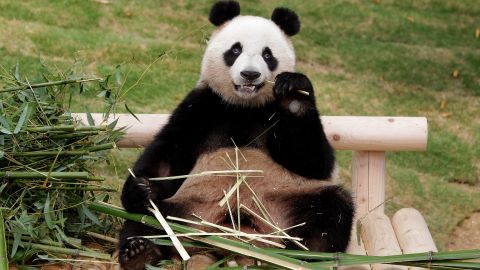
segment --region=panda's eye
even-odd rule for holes
[[[241,51],[239,48],[235,47],[233,48],[232,49],[232,53],[236,55],[238,55],[242,52]]]
[[[278,62],[274,55],[269,47],[265,47],[262,52],[262,56],[268,67],[271,71],[275,70],[277,68]]]

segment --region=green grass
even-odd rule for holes
[[[387,209],[390,214],[402,207],[417,207],[425,216],[440,248],[444,248],[454,227],[473,211],[480,210],[480,39],[475,38],[475,30],[480,27],[480,7],[476,1],[434,0],[405,1],[381,0],[378,5],[373,1],[241,1],[243,12],[269,17],[273,8],[281,4],[298,11],[304,28],[293,40],[298,55],[298,70],[307,74],[315,84],[320,111],[327,115],[371,115],[426,116],[429,120],[429,145],[426,153],[389,153]],[[79,72],[90,74],[114,73],[117,65],[122,64],[121,70],[127,86],[133,84],[145,69],[159,54],[168,53],[153,66],[139,86],[130,92],[127,98],[130,106],[138,113],[169,113],[187,92],[195,85],[206,40],[213,29],[206,19],[212,1],[111,1],[107,5],[94,1],[26,1],[2,0],[0,6],[0,65],[13,68],[18,61],[23,75],[29,78],[41,68],[42,63],[51,68],[65,69],[75,62]],[[120,188],[121,180],[139,152],[122,150],[116,155],[117,171],[111,166],[104,169],[118,180],[112,184]],[[351,152],[338,152],[343,178],[348,182],[351,158]],[[86,107],[95,112],[95,102],[79,101],[76,106],[80,111]],[[450,76],[455,69],[461,74],[457,79]],[[442,101],[446,102],[446,108],[439,107]]]

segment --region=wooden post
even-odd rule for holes
[[[385,197],[386,175],[386,159],[385,152],[369,152],[369,162],[368,193],[368,205],[369,211],[379,211],[380,213],[384,213]]]
[[[354,151],[352,159],[352,191],[354,199],[356,206],[356,218],[362,218],[367,214],[369,209],[368,204],[368,181],[369,175],[368,171],[369,163],[369,155],[367,151]]]
[[[402,254],[399,247],[389,220],[384,214],[385,187],[386,177],[386,163],[385,152],[363,151],[354,151],[352,159],[352,188],[355,204],[356,202],[356,216],[354,226],[359,218],[362,222],[362,235],[363,245],[359,245],[356,241],[356,234],[352,235],[349,246],[348,252],[354,254],[361,254],[367,250],[368,255],[392,255],[390,254],[383,254],[381,252]],[[407,269],[401,267],[377,265],[372,265],[371,269]],[[383,223],[373,225],[377,220]],[[368,265],[362,265],[363,269],[367,269]],[[365,245],[368,238],[370,246]],[[375,233],[377,237],[371,235]]]
[[[353,195],[355,199],[357,215],[358,218],[362,218],[369,212],[374,210],[383,213],[384,211],[385,192],[386,172],[386,163],[385,152],[361,151],[356,151],[353,153],[352,166],[352,185]]]

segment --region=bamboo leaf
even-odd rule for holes
[[[84,204],[82,204],[82,208],[83,212],[87,218],[91,220],[94,224],[101,226],[101,224],[96,215],[89,210]]]
[[[0,132],[4,134],[11,135],[12,133],[12,132],[5,128],[6,127],[0,126]]]
[[[47,193],[47,197],[45,201],[43,210],[44,214],[44,218],[47,225],[49,229],[53,229],[55,226],[54,222],[52,220],[50,210],[50,198],[49,194],[51,193]]]
[[[0,210],[0,270],[9,270],[8,263],[7,248],[5,235],[5,231],[3,213],[1,207]]]
[[[10,126],[7,120],[1,115],[0,116],[0,126],[2,126],[6,128],[6,129],[10,129]]]
[[[30,103],[24,103],[26,104],[20,116],[16,126],[13,133],[16,134],[21,130],[27,121],[29,117],[31,110],[31,108],[29,108],[33,105]]]
[[[88,110],[89,109],[84,109],[86,110],[87,120],[89,125],[91,126],[95,126],[95,122],[92,115],[91,114]]]
[[[17,62],[15,67],[15,71],[14,75],[16,80],[19,81],[21,80],[20,73],[20,67],[19,62]]]
[[[116,119],[109,124],[108,124],[107,128],[108,126],[108,129],[113,130],[115,129],[116,125],[118,122],[118,118]]]
[[[21,237],[21,233],[19,232],[15,232],[14,234],[14,238],[12,246],[11,253],[10,257],[14,257],[18,249],[20,243]]]
[[[125,105],[124,103],[126,109],[137,121],[141,122],[138,117],[134,114],[128,106],[126,102]]]
[[[8,184],[9,183],[5,183],[1,185],[0,188],[0,193],[1,195],[3,191]]]

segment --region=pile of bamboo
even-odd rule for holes
[[[108,192],[116,190],[103,183],[105,179],[92,171],[95,165],[106,161],[108,150],[116,147],[115,143],[122,135],[121,130],[115,130],[115,123],[104,125],[95,122],[89,116],[88,125],[84,125],[69,113],[70,106],[88,86],[105,94],[109,89],[106,81],[99,79],[74,78],[72,74],[68,75],[45,73],[39,83],[31,83],[26,79],[21,79],[17,67],[16,72],[0,74],[0,116],[0,269],[6,269],[7,261],[19,264],[30,264],[35,259],[55,260],[79,256],[107,260],[111,259],[111,255],[92,250],[85,246],[84,239],[88,233],[103,233],[109,231],[117,225],[113,217],[101,217],[87,208],[85,202],[93,200],[107,201],[109,197]]]

